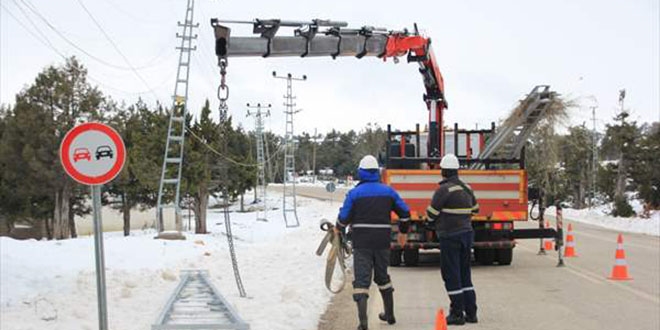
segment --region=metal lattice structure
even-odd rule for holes
[[[546,117],[548,110],[556,100],[556,93],[549,90],[551,86],[543,85],[535,87],[497,130],[478,157],[481,159],[487,159],[492,157],[507,158],[515,158],[520,156],[521,151],[528,139],[534,129],[541,120]],[[484,164],[474,163],[471,168],[482,168]]]
[[[197,48],[192,46],[192,41],[198,37],[193,34],[193,29],[197,28],[200,24],[193,24],[193,18],[194,0],[188,0],[184,23],[178,22],[178,26],[182,27],[182,33],[175,36],[181,39],[181,44],[177,48],[180,52],[173,98],[174,102],[170,116],[158,194],[157,205],[157,228],[159,233],[164,231],[163,209],[173,208],[175,212],[175,230],[180,233],[182,229],[182,215],[180,203],[180,188],[184,151],[184,144],[186,127],[185,120],[187,112],[188,87],[190,68],[191,52]]]
[[[277,76],[276,72],[273,72],[273,77],[280,79],[286,79],[287,83],[287,94],[284,96],[285,100],[284,106],[285,106],[286,121],[284,142],[285,148],[284,160],[283,187],[283,214],[286,227],[298,227],[299,223],[296,204],[295,179],[296,174],[295,167],[295,150],[296,148],[294,138],[294,114],[301,110],[294,110],[295,104],[294,102],[295,98],[292,91],[292,83],[294,80],[299,81],[304,81],[307,77],[304,75],[300,78],[293,77],[291,73],[286,76]],[[288,218],[292,215],[292,219]]]
[[[249,330],[249,326],[238,314],[210,281],[207,270],[183,270],[180,276],[181,280],[151,328],[153,330],[178,329],[182,330],[203,329],[220,329]]]
[[[251,106],[248,102],[247,107],[250,109],[256,109],[256,112],[251,112],[248,109],[247,116],[255,116],[255,134],[257,154],[257,175],[255,203],[259,205],[257,207],[256,218],[259,221],[267,221],[267,184],[265,171],[266,165],[266,160],[264,152],[264,117],[270,116],[270,110],[262,113],[262,106],[260,103],[255,106]],[[270,103],[267,108],[271,107]]]

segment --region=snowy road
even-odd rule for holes
[[[564,219],[573,224],[578,257],[566,259],[567,268],[556,268],[556,253],[538,257],[538,240],[521,240],[515,250],[513,264],[509,266],[474,266],[473,275],[478,297],[480,323],[465,328],[514,330],[519,329],[578,329],[582,330],[623,329],[660,330],[660,238],[646,235],[624,233],[624,245],[632,281],[616,282],[607,279],[613,266],[618,232]],[[372,286],[370,305],[370,329],[432,329],[437,309],[442,307],[446,311],[449,303],[442,282],[438,265],[438,254],[422,255],[421,266],[413,268],[391,268],[391,274],[395,288],[395,307],[398,323],[392,327],[376,320],[382,305],[377,290]],[[353,329],[357,324],[355,308],[349,291],[335,297],[320,323],[319,330]],[[314,192],[312,188],[300,188],[299,194],[327,198],[327,192]],[[335,193],[333,197],[340,201],[343,195]]]

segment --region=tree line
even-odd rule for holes
[[[131,105],[115,101],[87,81],[87,69],[75,58],[70,58],[63,65],[46,67],[30,84],[17,94],[13,105],[0,105],[0,232],[10,232],[17,223],[26,223],[43,229],[48,239],[62,239],[77,236],[74,217],[91,213],[89,189],[75,182],[64,173],[58,155],[59,144],[68,130],[81,122],[96,121],[108,123],[121,134],[127,149],[127,159],[123,171],[111,182],[103,187],[103,203],[120,211],[123,215],[125,235],[129,235],[131,210],[155,208],[156,204],[168,125],[170,108],[160,103],[149,105],[140,100]],[[660,123],[640,124],[630,120],[627,112],[620,112],[602,133],[590,131],[585,125],[569,127],[566,134],[558,134],[556,118],[545,120],[533,133],[526,146],[526,164],[530,184],[544,188],[550,198],[549,202],[566,201],[577,209],[596,203],[614,203],[613,214],[621,216],[634,215],[627,198],[631,194],[644,201],[649,209],[660,209],[660,167],[656,164],[660,156]],[[208,99],[195,119],[190,114],[185,118],[187,130],[180,192],[186,205],[194,212],[197,233],[206,233],[206,211],[210,196],[223,197],[235,202],[256,184],[256,150],[254,133],[232,123],[231,116],[223,122],[214,121]],[[384,150],[387,132],[376,124],[367,124],[362,130],[343,132],[333,130],[325,134],[300,133],[296,137],[296,169],[300,173],[331,167],[338,177],[354,175],[360,158],[366,154],[378,155]],[[265,132],[268,182],[281,182],[283,178],[283,143],[281,135]],[[166,201],[171,201],[173,194],[165,194]],[[593,163],[593,151],[597,156]]]
[[[0,232],[10,232],[16,223],[26,224],[43,229],[48,239],[63,239],[77,236],[74,218],[91,213],[89,189],[68,177],[59,162],[59,145],[65,134],[78,123],[96,121],[108,123],[122,136],[127,150],[127,156],[124,168],[117,178],[103,187],[102,202],[122,212],[124,223],[124,234],[129,236],[131,210],[155,208],[156,204],[168,126],[170,108],[160,103],[149,105],[140,100],[133,104],[126,104],[112,99],[88,81],[86,68],[74,56],[61,65],[47,67],[26,87],[16,95],[14,105],[0,105]],[[196,118],[189,114],[185,119],[187,130],[185,140],[181,187],[181,195],[195,215],[196,233],[206,233],[206,212],[210,195],[225,197],[234,202],[256,184],[256,160],[255,133],[233,124],[230,116],[223,122],[214,121],[208,99]],[[368,125],[363,131],[343,133],[336,131],[316,136],[304,132],[297,137],[296,168],[301,172],[328,167],[333,168],[338,175],[354,174],[359,158],[365,153],[376,153],[385,144],[385,132],[376,125]],[[283,177],[283,144],[281,136],[268,131],[264,136],[268,157],[268,177],[270,182],[281,182]],[[165,194],[165,202],[173,200],[173,194]]]
[[[648,216],[650,211],[660,209],[660,166],[657,162],[660,157],[660,122],[640,124],[629,120],[629,111],[621,111],[606,126],[604,132],[595,132],[584,124],[568,127],[567,134],[558,134],[556,130],[559,121],[554,118],[544,121],[532,135],[526,148],[526,161],[530,185],[544,188],[549,197],[549,205],[560,201],[569,203],[574,208],[580,209],[590,206],[612,203],[611,215],[625,217],[636,215],[629,202],[630,198],[636,198],[644,202],[644,212],[640,215]]]

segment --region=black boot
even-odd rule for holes
[[[384,312],[379,314],[379,319],[386,322],[391,325],[397,323],[394,316],[393,295],[393,291],[394,291],[391,287],[390,289],[382,290],[380,291],[383,301],[384,308]]]
[[[367,297],[359,297],[361,298],[356,301],[357,304],[359,321],[359,325],[356,330],[368,330],[367,306]]]
[[[476,315],[477,314],[472,315],[468,315],[467,312],[465,316],[465,321],[468,323],[478,323],[478,319]]]
[[[466,320],[462,312],[458,313],[450,312],[449,316],[446,317],[446,321],[447,325],[464,325],[466,321]]]

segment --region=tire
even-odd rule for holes
[[[413,267],[417,265],[419,261],[419,250],[417,249],[407,249],[403,250],[403,258],[406,266],[410,266]]]
[[[507,248],[505,249],[500,249],[496,250],[496,258],[499,265],[510,265],[512,262],[513,252],[513,248]]]
[[[401,250],[391,250],[390,253],[390,266],[391,266],[395,267],[400,266],[401,262],[402,252]]]
[[[495,250],[493,249],[475,249],[474,254],[475,252],[475,260],[481,264],[484,265],[491,265],[494,263],[496,255],[495,254]]]

